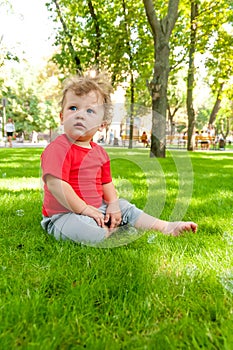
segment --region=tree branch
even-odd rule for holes
[[[78,56],[74,47],[72,43],[72,36],[69,32],[68,28],[63,18],[61,10],[57,0],[52,0],[56,7],[56,10],[61,23],[65,34],[68,39],[68,47],[71,55],[76,65],[77,73],[79,73],[82,71],[81,62],[80,58]]]
[[[160,26],[159,21],[156,15],[154,7],[152,0],[143,0],[144,5],[146,12],[147,17],[151,28],[154,40],[155,41],[158,34],[157,34],[160,29]]]
[[[97,68],[98,70],[99,64],[100,49],[101,45],[101,35],[100,28],[97,16],[94,10],[94,8],[93,4],[91,0],[88,0],[88,5],[92,19],[93,19],[95,26],[96,38],[96,42],[97,46],[95,52],[95,60]]]

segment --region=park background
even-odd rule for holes
[[[232,159],[233,155],[231,142],[233,117],[232,94],[232,25],[233,21],[232,2],[227,0],[211,1],[115,1],[13,1],[1,0],[1,25],[0,82],[2,103],[1,108],[1,124],[4,131],[4,118],[13,117],[17,133],[25,133],[24,143],[17,139],[12,149],[7,149],[3,134],[0,152],[1,235],[0,276],[0,348],[5,349],[168,349],[233,349],[232,329],[233,325],[233,276]],[[108,71],[113,83],[116,117],[123,116],[112,125],[117,133],[122,124],[128,127],[129,141],[125,147],[104,145],[111,156],[113,177],[120,195],[132,200],[137,206],[154,214],[161,205],[160,218],[168,220],[177,207],[177,218],[196,221],[199,227],[197,235],[184,234],[180,237],[166,237],[159,233],[147,231],[127,237],[128,241],[99,248],[56,241],[45,233],[40,226],[42,195],[40,156],[44,147],[59,131],[59,93],[62,82],[67,75],[94,68]],[[191,141],[195,131],[208,128],[209,124],[228,141],[224,149],[196,150]],[[133,140],[135,125],[140,122],[140,133],[146,128],[145,119],[152,129],[158,121],[162,137],[152,130],[152,150]],[[178,132],[188,134],[188,140],[179,147],[168,142],[162,152],[158,152],[158,143]],[[43,135],[40,141],[32,146],[29,140],[33,130]],[[21,25],[28,21],[31,25],[18,37]],[[6,33],[14,31],[12,42]],[[46,21],[47,32],[41,29]],[[17,21],[7,21],[12,15]],[[151,17],[147,16],[146,10],[150,9]]]
[[[117,138],[126,133],[131,141],[134,136],[140,136],[144,129],[152,139],[151,146],[151,155],[165,156],[166,136],[184,133],[188,134],[187,147],[191,150],[195,149],[193,137],[196,131],[207,130],[209,126],[213,127],[215,135],[222,135],[225,140],[232,141],[232,37],[232,4],[230,0],[212,1],[180,1],[176,0],[164,2],[153,1],[117,1],[101,2],[89,1],[72,3],[68,1],[23,1],[1,1],[1,53],[0,82],[2,101],[0,120],[3,131],[5,119],[10,117],[14,118],[18,138],[24,133],[24,139],[30,139],[33,130],[40,133],[39,140],[45,138],[51,140],[53,134],[59,132],[59,107],[61,84],[66,76],[91,69],[107,70],[113,82],[115,111],[112,127]],[[110,128],[105,138],[109,139]]]

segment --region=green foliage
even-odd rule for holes
[[[196,120],[196,127],[198,130],[202,130],[206,125],[206,121],[208,120],[210,113],[211,112],[210,109],[203,107],[199,109],[198,112]]]
[[[34,130],[41,132],[45,131],[51,128],[57,128],[59,120],[58,102],[57,98],[58,94],[57,89],[61,87],[56,78],[55,79],[55,85],[53,81],[54,76],[48,76],[47,74],[36,76],[35,72],[29,72],[30,76],[27,79],[15,70],[14,79],[14,85],[5,83],[1,95],[7,99],[6,114],[6,118],[13,118],[14,122],[15,122],[16,132],[24,132],[26,137]]]
[[[72,3],[64,0],[59,2],[59,12],[54,1],[47,2],[47,7],[55,21],[65,22],[66,26],[63,25],[57,33],[55,45],[61,47],[61,51],[56,54],[54,58],[61,68],[68,67],[70,71],[75,72],[76,67],[72,52],[74,52],[79,56],[83,70],[89,69],[95,67],[108,70],[113,75],[113,82],[118,82],[125,78],[130,70],[141,74],[151,60],[147,58],[153,54],[153,49],[149,32],[146,24],[146,20],[144,10],[140,3],[132,1],[123,2],[115,0],[114,5],[111,1],[103,2],[88,1]],[[90,10],[90,2],[92,4],[94,15]],[[68,42],[72,43],[72,49],[71,51]]]
[[[146,83],[151,80],[155,66],[156,52],[154,52],[154,43],[150,27],[144,9],[143,2],[130,0],[98,1],[91,1],[49,0],[46,5],[49,13],[54,23],[56,53],[53,58],[57,65],[49,63],[50,67],[46,67],[41,74],[41,79],[32,83],[29,89],[28,76],[24,71],[24,79],[15,78],[16,72],[12,72],[13,77],[10,84],[5,83],[5,77],[0,71],[0,84],[3,96],[10,97],[6,116],[14,116],[18,130],[46,130],[58,124],[58,120],[53,117],[58,115],[57,99],[60,86],[59,82],[66,76],[77,72],[79,59],[83,71],[94,67],[102,70],[106,70],[111,74],[114,87],[121,83],[129,87],[126,92],[127,106],[132,103],[132,87],[129,83],[130,77],[134,77],[134,105],[138,106],[135,111],[135,115],[141,115],[143,107],[151,107],[151,97]],[[211,89],[210,100],[214,103],[220,85],[224,82],[224,88],[220,96],[224,102],[217,118],[230,115],[231,111],[229,104],[233,95],[231,79],[232,75],[233,46],[232,26],[233,20],[231,0],[211,1],[197,1],[199,8],[197,20],[193,25],[197,26],[197,42],[195,48],[201,58],[201,64],[198,60],[195,68],[196,78],[196,92],[200,88],[198,82],[205,79]],[[185,113],[186,81],[183,71],[187,75],[188,52],[190,47],[190,1],[181,0],[179,4],[179,14],[169,42],[170,52],[170,69],[167,96],[171,111],[175,111],[178,105],[182,117]],[[168,22],[166,15],[169,2],[160,0],[153,2],[157,17],[165,29]],[[1,52],[0,57],[0,66],[4,67],[7,59],[17,59],[12,53],[0,43]],[[206,106],[199,106],[195,100],[193,104],[199,121],[200,109],[210,112],[211,108],[206,100]],[[58,78],[57,89],[47,84],[51,78],[53,71]],[[207,70],[207,78],[201,77],[203,64]],[[7,5],[9,1],[2,1],[1,5],[2,10]],[[202,113],[205,118],[206,124],[210,116]],[[182,91],[179,90],[183,79]],[[12,85],[13,80],[19,87]],[[225,105],[229,106],[226,112]]]
[[[205,65],[208,70],[208,82],[214,94],[216,94],[219,88],[222,83],[227,84],[230,78],[233,74],[232,65],[233,54],[232,17],[232,10],[229,1],[221,0],[222,1],[203,2],[200,7],[199,26],[199,41],[198,50],[206,56]],[[224,94],[227,96],[228,92],[225,88]]]

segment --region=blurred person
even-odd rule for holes
[[[5,128],[7,139],[8,144],[9,142],[9,147],[12,147],[12,138],[15,131],[15,126],[12,118],[8,118],[8,120],[5,126]]]
[[[38,143],[38,134],[34,129],[32,132],[32,143]]]
[[[141,142],[142,142],[144,146],[148,147],[149,145],[147,133],[144,131],[143,132],[141,138]]]
[[[111,128],[109,135],[109,144],[112,145],[113,145],[114,141],[114,134],[112,129]]]

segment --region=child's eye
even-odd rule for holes
[[[93,109],[89,108],[87,110],[88,115],[89,114],[94,114],[95,112]]]
[[[75,106],[70,106],[69,109],[73,111],[76,111],[77,109],[77,107]]]

